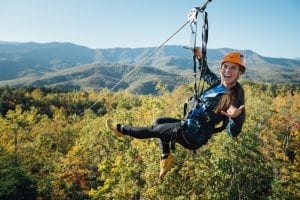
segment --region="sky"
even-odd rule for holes
[[[186,22],[188,13],[192,8],[203,4],[206,0],[0,0],[0,22],[1,26],[0,41],[27,42],[31,41],[40,43],[57,42],[69,42],[95,49],[101,48],[127,47],[131,48],[142,47],[155,47],[159,46]],[[209,35],[207,48],[212,49],[228,47],[238,50],[251,50],[263,56],[289,58],[300,58],[300,0],[212,0],[207,7],[209,26]],[[178,45],[189,46],[191,42],[191,27],[187,25],[166,44],[169,45]],[[201,46],[202,13],[198,15],[198,30],[197,45]]]

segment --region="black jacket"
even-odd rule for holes
[[[217,113],[213,112],[213,111],[218,104],[221,98],[225,93],[219,92],[216,96],[210,97],[203,95],[201,95],[199,103],[197,106],[202,109],[201,112],[205,115],[198,116],[199,123],[203,124],[204,120],[206,123],[206,132],[210,135],[214,133],[219,132],[227,128],[227,133],[232,137],[236,136],[241,132],[242,126],[245,120],[245,110],[238,116],[234,118],[229,118],[221,113]],[[203,78],[207,83],[210,87],[203,92],[204,94],[208,91],[214,90],[221,86],[221,79],[219,78],[207,68],[203,74]],[[244,99],[244,93],[243,98],[238,101],[234,106],[238,108],[238,107],[245,104]],[[241,91],[243,91],[242,86],[238,83],[233,87],[240,87]],[[216,127],[217,124],[220,127]]]

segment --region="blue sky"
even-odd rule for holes
[[[26,42],[30,41],[41,42],[70,42],[92,48],[135,47],[155,47],[161,44],[182,25],[187,21],[187,15],[192,8],[200,5],[205,1],[193,0],[0,0],[0,22],[1,26],[0,41],[7,41]],[[264,56],[292,58],[300,57],[300,0],[212,0],[207,9],[209,24],[209,35],[208,48],[218,48],[227,47],[239,50],[250,49]],[[190,27],[186,26],[182,31],[166,44],[189,45],[191,40]],[[201,14],[198,21],[199,43],[201,38]]]

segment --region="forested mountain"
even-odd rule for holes
[[[126,89],[139,94],[148,94],[155,91],[155,86],[159,83],[165,84],[167,89],[172,89],[179,85],[191,81],[193,68],[191,51],[175,45],[165,46],[148,60],[140,66],[138,66],[144,59],[152,53],[155,48],[122,48],[100,49],[90,49],[86,47],[68,43],[49,43],[41,44],[32,42],[25,43],[0,42],[0,85],[21,86],[37,86],[56,87],[66,89],[92,89],[111,88],[131,70],[137,66],[139,68],[121,83],[117,89]],[[254,81],[273,83],[282,83],[299,84],[300,68],[300,61],[291,59],[264,57],[250,50],[241,50],[246,56],[248,67],[247,73],[245,74],[244,79]],[[209,49],[207,54],[209,65],[213,71],[217,72],[219,66],[220,60],[226,52],[234,50],[232,49],[224,48],[222,49]]]
[[[145,140],[137,140],[129,137],[117,138],[105,125],[105,121],[110,118],[118,122],[140,126],[146,126],[152,123],[156,117],[165,115],[178,118],[182,118],[183,103],[192,93],[192,85],[181,85],[170,93],[160,87],[161,95],[135,95],[125,91],[111,92],[107,90],[95,91],[64,91],[47,88],[20,88],[0,87],[0,199],[156,199],[259,199],[299,199],[300,165],[299,147],[300,143],[299,101],[300,97],[299,88],[290,88],[285,85],[257,84],[250,82],[243,82],[246,95],[246,120],[242,132],[235,141],[224,132],[213,135],[208,144],[200,148],[196,155],[176,144],[174,165],[163,181],[158,179],[160,155],[157,139]],[[118,79],[120,74],[111,72],[113,77]],[[171,74],[159,72],[166,77]],[[151,69],[146,73],[157,73]],[[137,74],[142,74],[146,71],[137,71]]]

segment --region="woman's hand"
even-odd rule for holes
[[[242,111],[245,107],[245,105],[242,105],[238,108],[234,107],[236,106],[231,105],[230,106],[227,110],[226,112],[222,111],[221,110],[221,114],[225,115],[230,118],[234,118],[241,114]]]
[[[202,52],[200,47],[195,47],[194,50],[194,55],[195,55],[197,59],[201,59],[202,55]]]

